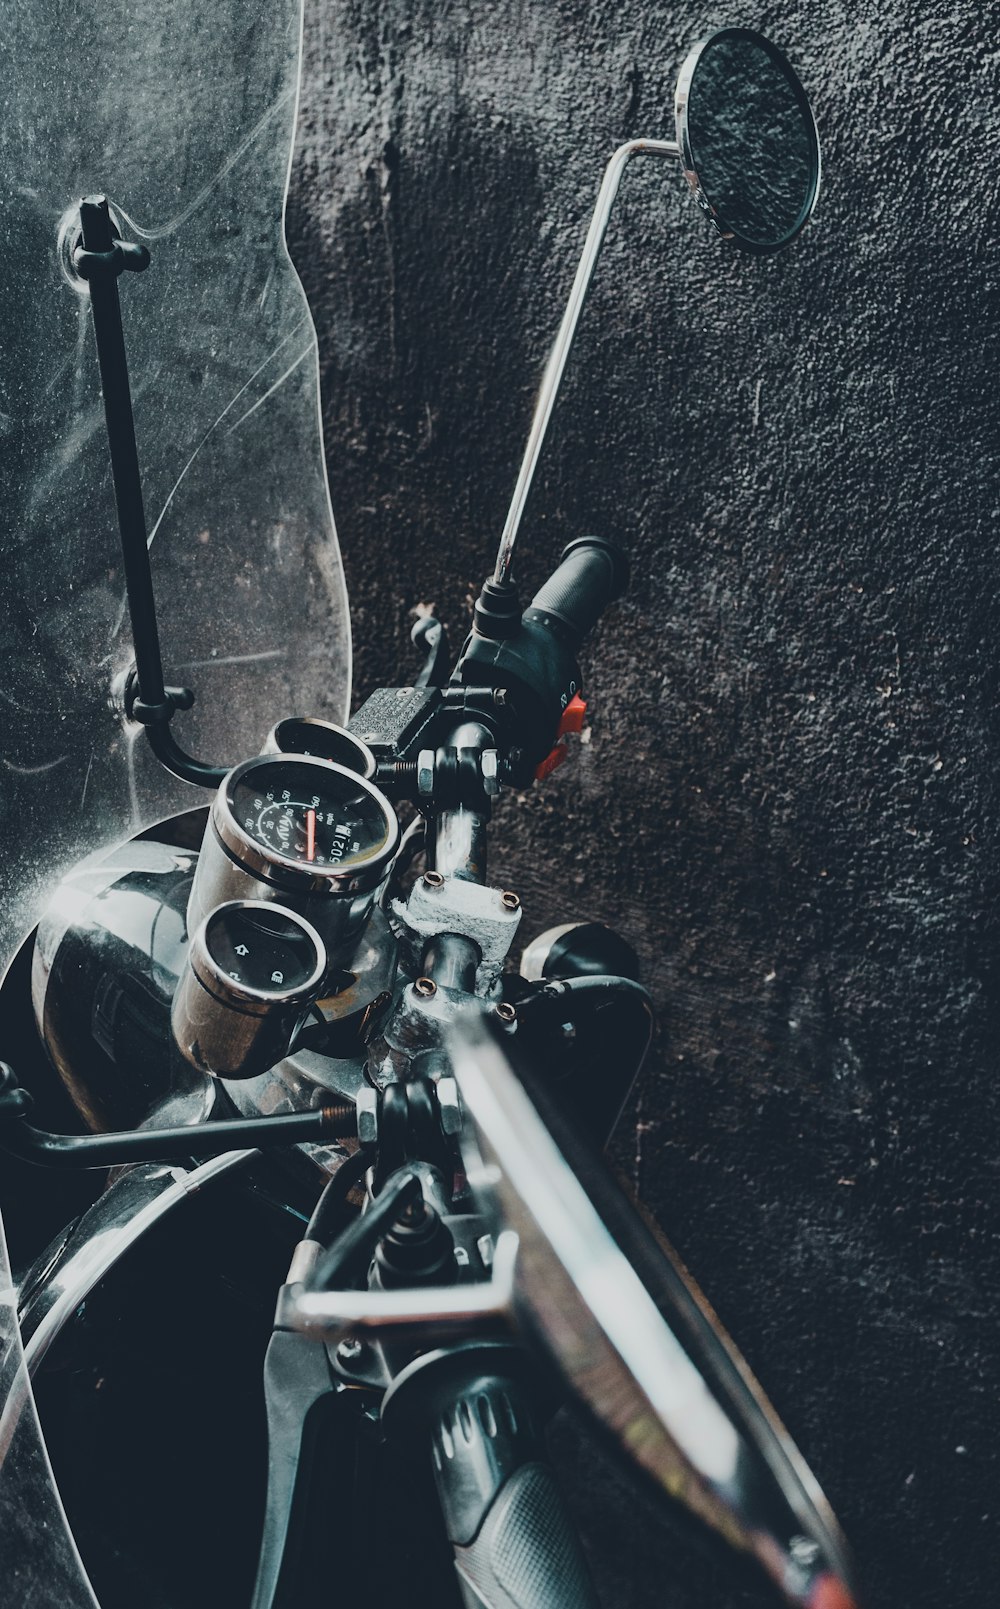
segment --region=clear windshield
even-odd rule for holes
[[[203,796],[160,770],[140,733],[114,712],[115,689],[132,660],[88,292],[67,271],[77,200],[86,193],[105,192],[127,235],[148,245],[153,262],[144,275],[123,275],[120,288],[167,683],[193,686],[197,705],[175,722],[179,742],[202,760],[230,764],[257,751],[274,720],[293,713],[343,718],[349,696],[350,638],[341,566],[327,492],[319,422],[316,340],[305,298],[284,246],[282,215],[296,104],[302,0],[70,0],[58,5],[8,0],[4,13],[0,156],[4,217],[0,302],[0,832],[0,970],[36,920],[59,876],[84,854],[112,844]]]
[[[305,299],[284,247],[282,216],[296,105],[302,0],[7,0],[4,10],[0,159],[4,220],[0,289],[0,974],[37,920],[58,880],[74,863],[205,797],[158,768],[141,735],[115,712],[115,689],[132,659],[88,294],[67,272],[76,203],[84,193],[106,193],[126,235],[149,245],[152,267],[119,283],[167,680],[196,689],[197,707],[176,721],[180,744],[203,760],[231,764],[257,751],[275,720],[293,713],[343,719],[350,696],[350,635],[340,559],[328,497],[319,425],[317,343]],[[95,1604],[56,1494],[24,1369],[3,1234],[0,1226],[0,1575],[5,1603],[75,1609]]]

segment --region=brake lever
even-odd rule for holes
[[[442,622],[432,615],[424,615],[417,620],[411,631],[411,642],[425,653],[425,663],[412,684],[419,688],[443,688],[447,683],[450,670],[451,654],[447,632]]]

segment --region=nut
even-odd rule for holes
[[[499,757],[497,749],[487,749],[482,752],[480,760],[484,794],[489,798],[497,797],[501,791],[499,777]]]
[[[445,1134],[452,1135],[459,1133],[462,1126],[462,1109],[457,1082],[453,1076],[442,1076],[437,1080],[436,1091],[442,1129]]]
[[[357,1131],[359,1143],[363,1146],[374,1146],[378,1139],[378,1092],[369,1086],[363,1086],[359,1091],[356,1099],[357,1117]]]
[[[437,986],[433,979],[426,976],[420,976],[414,982],[413,987],[415,992],[422,998],[429,999],[433,997],[437,991]]]
[[[426,888],[433,889],[438,889],[442,887],[445,880],[443,876],[440,872],[433,870],[427,870],[423,875],[422,880]]]
[[[500,896],[500,900],[503,907],[508,911],[513,912],[520,909],[520,900],[516,893],[508,890],[502,892]]]
[[[433,798],[434,789],[435,753],[431,748],[419,751],[417,759],[417,788],[420,798]]]
[[[495,1012],[498,1018],[506,1024],[513,1024],[517,1019],[517,1013],[515,1008],[510,1002],[503,1001],[496,1003]]]

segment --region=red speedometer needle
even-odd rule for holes
[[[315,842],[316,812],[314,808],[309,808],[306,812],[306,855],[307,861],[312,862],[315,858]]]

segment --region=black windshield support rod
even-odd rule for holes
[[[142,723],[152,750],[168,771],[189,783],[215,788],[226,774],[225,768],[203,764],[184,753],[175,742],[168,725],[177,709],[191,708],[194,695],[187,689],[165,687],[164,683],[137,448],[117,280],[123,271],[141,272],[150,264],[149,252],[144,246],[121,240],[113,228],[106,197],[90,196],[80,202],[81,243],[72,256],[75,268],[89,285],[136,667],[126,698],[126,715]]]

